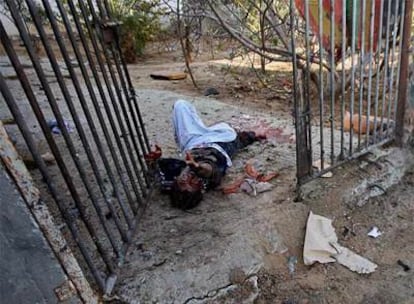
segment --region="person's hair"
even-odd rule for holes
[[[199,189],[195,191],[181,190],[178,186],[176,182],[173,185],[171,190],[169,194],[170,196],[171,205],[176,208],[182,209],[185,210],[191,209],[197,206],[201,201],[203,197],[202,190],[203,189]]]

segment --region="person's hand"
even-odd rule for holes
[[[185,160],[186,164],[193,168],[198,168],[199,166],[199,165],[195,160],[192,154],[188,151],[187,150]]]

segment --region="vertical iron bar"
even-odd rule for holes
[[[410,44],[411,28],[413,5],[413,0],[406,0],[406,10],[404,14],[404,28],[402,36],[401,53],[402,53],[401,58],[400,81],[399,85],[398,98],[397,112],[396,119],[396,131],[395,129],[396,144],[401,147],[403,143],[404,129],[404,117],[407,99],[408,81],[409,50]]]
[[[80,103],[85,115],[99,153],[101,157],[118,201],[122,199],[116,186],[116,183],[111,170],[108,159],[107,159],[93,119],[89,110],[88,103],[84,96],[77,76],[71,64],[71,60],[67,50],[51,7],[47,0],[42,0],[44,5],[58,44],[66,64],[78,96]],[[75,112],[74,119],[80,134],[83,143],[87,146],[86,150],[88,158],[91,164],[96,180],[107,205],[112,214],[115,223],[124,241],[127,241],[127,236],[120,223],[116,211],[113,207],[113,205],[107,198],[105,194],[104,183],[102,178],[99,173],[99,169],[89,146],[87,137],[82,128],[82,124],[76,116]],[[57,5],[60,12],[63,23],[70,40],[81,70],[84,76],[90,97],[95,104],[96,102],[96,97],[90,83],[90,81],[84,66],[83,60],[75,43],[75,38],[70,27],[69,21],[61,3],[57,1]],[[101,221],[105,223],[105,217],[98,205],[98,215]],[[113,236],[108,232],[109,239],[113,242]],[[101,123],[104,128],[103,120]]]
[[[331,69],[330,74],[330,92],[331,96],[330,109],[330,117],[331,139],[331,145],[330,149],[331,155],[330,161],[332,166],[335,162],[335,145],[334,147],[335,141],[334,133],[335,121],[335,76],[336,72],[335,53],[335,0],[330,0],[330,36],[331,41],[330,68]]]
[[[318,0],[318,8],[319,30],[319,108],[320,130],[320,149],[321,171],[324,167],[325,150],[324,143],[324,87],[323,64],[324,57],[323,42],[323,9],[322,0]]]
[[[311,115],[310,98],[310,71],[311,67],[310,56],[310,39],[309,35],[310,31],[309,22],[310,24],[309,9],[309,1],[305,1],[305,38],[306,66],[305,77],[304,86],[305,84],[304,91],[304,100],[306,107],[306,119],[308,135],[308,142],[310,142],[312,137],[312,129],[310,115]]]
[[[394,113],[392,120],[396,120],[397,113],[398,97],[398,91],[400,80],[401,63],[402,51],[402,38],[400,38],[399,41],[399,52],[398,61],[397,76],[396,85],[395,83],[396,91],[396,100],[394,104],[393,115]],[[404,31],[404,26],[405,28],[404,20],[403,16],[405,16],[406,8],[405,4],[406,4],[404,0],[402,3],[402,9],[400,19],[399,32],[401,36]]]
[[[374,27],[375,7],[376,2],[373,0],[371,0],[370,21],[370,25],[369,48],[369,62],[368,81],[367,104],[367,112],[366,125],[367,129],[365,141],[365,147],[367,148],[369,144],[369,138],[371,122],[370,120],[371,118],[371,103],[372,81],[372,74],[373,66],[372,66],[374,47]]]
[[[340,118],[341,134],[340,152],[339,159],[344,161],[345,155],[344,132],[344,126],[345,106],[346,82],[345,63],[345,59],[347,47],[347,43],[346,39],[347,31],[346,13],[347,9],[345,0],[342,0],[342,13],[343,11],[342,18],[342,50],[341,63],[342,67],[341,74],[342,81],[341,82],[342,85],[341,90],[341,109]]]
[[[93,192],[86,178],[86,175],[79,160],[76,155],[76,150],[65,125],[63,118],[59,109],[55,98],[40,64],[40,61],[34,50],[28,34],[22,26],[22,21],[14,2],[6,0],[14,20],[27,49],[32,62],[50,104],[55,117],[64,137],[67,146],[89,196],[94,197]],[[32,2],[26,0],[29,10],[52,65],[57,77],[60,86],[63,93],[66,89],[63,77],[59,70],[58,65],[52,53],[45,37],[45,33],[42,26],[39,22],[38,18],[40,15],[34,10]],[[63,159],[56,162],[60,165],[61,172],[64,178],[67,182],[70,191],[74,199],[80,215],[86,226],[90,234],[93,236],[97,235],[95,227],[88,221],[86,210],[81,204],[81,200],[72,179],[69,175],[67,167],[62,163]],[[114,270],[111,260],[99,239],[93,238],[97,249],[110,271]],[[42,129],[45,134],[51,131],[47,129]],[[70,101],[68,93],[64,100]],[[29,86],[25,91],[32,89]],[[20,64],[18,61],[14,64]],[[53,140],[53,137],[48,138]],[[35,106],[39,107],[37,103]]]
[[[72,15],[74,21],[87,58],[92,71],[93,77],[98,88],[99,93],[104,106],[105,112],[107,116],[117,145],[118,145],[122,161],[127,164],[125,153],[115,123],[109,104],[102,85],[100,77],[97,71],[97,67],[93,58],[91,50],[89,48],[89,44],[84,33],[83,25],[81,23],[77,14],[76,8],[72,0],[68,0],[67,2],[71,11]],[[117,153],[113,148],[112,141],[105,123],[100,106],[96,100],[95,109],[97,114],[105,135],[109,144],[109,149],[122,185],[128,201],[132,202],[128,187],[125,180]],[[110,100],[115,100],[102,60],[99,55],[96,56],[102,75],[108,91]],[[93,49],[97,55],[100,52],[97,47]],[[92,44],[96,43],[95,39],[91,39]],[[90,26],[88,22],[86,22],[86,27]],[[123,201],[119,201],[122,207]],[[134,212],[136,213],[136,208],[133,208]],[[117,188],[114,189],[118,192]],[[139,201],[140,197],[137,198]],[[88,20],[86,16],[86,20]]]
[[[73,238],[88,266],[100,289],[104,291],[105,285],[105,281],[92,260],[92,258],[89,254],[89,251],[83,243],[78,229],[74,224],[76,221],[68,211],[62,204],[59,199],[59,191],[54,184],[53,178],[49,175],[47,167],[38,150],[25,119],[20,111],[15,99],[9,89],[0,70],[0,90],[8,107],[14,118],[20,131],[21,132],[29,150],[33,157],[52,196],[55,201],[60,213],[64,219]],[[7,34],[3,26],[3,24],[0,20],[0,35],[2,39],[3,47],[12,47],[10,45],[5,44],[3,38],[5,38]],[[15,71],[19,74],[24,72],[20,65],[20,69]],[[21,81],[27,82],[27,77]],[[30,84],[28,83],[25,85],[30,86]]]
[[[92,261],[84,244],[80,241],[80,237],[74,224],[75,221],[66,208],[61,205],[57,189],[53,187],[53,181],[47,173],[46,165],[44,163],[37,150],[36,145],[30,135],[30,133],[23,117],[20,112],[12,95],[7,86],[1,73],[0,76],[0,85],[2,93],[6,102],[21,130],[26,142],[31,150],[32,154],[36,161],[58,206],[60,211],[65,219],[77,245],[81,251],[99,286],[103,289],[105,285],[104,280]],[[30,82],[26,75],[4,27],[2,22],[0,22],[0,38],[3,46],[17,74],[28,99],[37,118],[41,128],[47,140],[68,188],[76,205],[80,211],[80,215],[83,219],[83,214],[80,202],[80,199],[73,182],[64,163],[58,148],[51,134],[41,110],[37,103],[35,95],[31,88]],[[20,28],[22,25],[20,19],[15,19],[16,25],[21,30],[22,38],[30,50],[29,55],[34,51],[31,44],[27,39],[25,29]],[[7,3],[12,14],[17,15],[16,7],[8,2]],[[94,234],[88,229],[89,234],[96,243],[97,240],[92,237]],[[36,65],[36,60],[32,62]]]
[[[122,112],[125,118],[126,124],[129,131],[132,144],[135,150],[135,153],[131,153],[131,159],[135,154],[142,169],[144,177],[147,177],[146,170],[146,165],[143,161],[143,157],[141,157],[140,150],[134,136],[134,129],[137,133],[137,135],[141,145],[142,155],[146,153],[144,144],[142,140],[140,132],[140,128],[135,116],[135,112],[133,108],[131,103],[132,99],[128,90],[121,66],[118,58],[122,55],[121,52],[116,52],[114,47],[114,43],[111,43],[109,49],[113,59],[115,62],[116,71],[119,77],[120,82],[122,89],[124,93],[125,101],[128,106],[130,116],[132,119],[133,125],[128,117],[128,112],[123,101],[120,103]],[[143,186],[143,182],[141,178],[140,171],[137,166],[137,162],[133,159],[132,163],[136,173],[137,179],[142,191],[143,197],[146,197],[146,192]],[[108,14],[104,12],[102,12],[103,8],[101,4],[99,4],[100,15],[104,18],[107,18]],[[113,81],[118,88],[119,86],[118,82],[115,77]],[[116,34],[116,30],[112,27],[111,29],[114,35]],[[119,37],[115,37],[115,43],[116,45]],[[96,16],[96,12],[94,11],[91,13]],[[87,0],[91,3],[89,4],[92,5],[91,0]],[[118,98],[123,98],[120,94]],[[104,43],[101,38],[101,43],[104,44]],[[92,6],[90,10],[94,10]]]
[[[131,78],[129,73],[127,67],[124,57],[121,51],[121,48],[119,43],[119,39],[116,39],[116,45],[121,61],[127,81],[131,96],[133,103],[134,101],[135,108],[141,128],[141,131],[144,138],[144,140],[145,146],[142,142],[141,145],[144,147],[142,148],[146,147],[146,151],[144,148],[144,153],[148,153],[150,150],[150,146],[147,134],[145,129],[144,124],[141,113],[139,108],[137,98],[136,100],[136,95],[135,90],[132,84]],[[109,5],[107,0],[104,0],[105,6],[107,10],[107,15],[110,15]],[[117,33],[117,37],[119,37],[119,33]]]
[[[397,16],[399,8],[399,1],[396,1],[395,8],[395,14],[393,20],[392,42],[391,59],[391,69],[389,83],[389,90],[388,94],[389,98],[387,115],[386,124],[387,124],[386,135],[388,138],[390,131],[389,123],[391,118],[391,109],[393,109],[394,102],[393,98],[394,80],[395,51],[396,45],[396,38],[398,31],[398,27]]]
[[[361,26],[360,45],[359,44],[360,52],[360,81],[359,96],[358,109],[359,107],[358,116],[358,150],[362,149],[361,148],[362,126],[363,105],[365,100],[363,100],[364,94],[365,72],[365,33],[366,11],[366,1],[364,0],[362,3],[361,15],[360,18]]]
[[[124,121],[126,121],[127,127],[130,127],[129,119],[125,107],[121,90],[118,83],[117,78],[112,66],[111,59],[108,52],[107,48],[105,46],[102,35],[98,35],[99,32],[100,34],[98,18],[95,11],[94,6],[91,0],[86,0],[89,5],[89,11],[92,15],[92,19],[94,20],[95,34],[93,31],[89,32],[91,39],[96,41],[94,35],[98,36],[98,41],[100,41],[103,49],[103,52],[108,70],[117,95],[120,107],[124,117],[120,116],[119,108],[116,102],[113,105],[118,118],[118,122],[122,132],[131,163],[139,182],[140,182],[140,178],[139,171],[134,160],[132,151],[133,151],[132,147],[128,138],[128,133],[124,125]],[[142,206],[141,196],[136,184],[133,173],[127,163],[125,163],[125,167],[127,171],[130,175],[132,187],[139,202]],[[85,7],[82,1],[78,1],[82,11],[85,12]],[[132,138],[133,130],[129,128]],[[96,51],[100,50],[98,48]]]
[[[135,184],[132,171],[130,170],[128,158],[120,139],[123,136],[120,136],[116,128],[115,122],[112,115],[103,90],[100,89],[101,97],[104,102],[104,106],[109,120],[114,133],[114,136],[118,146],[125,168],[130,179],[137,199],[142,206],[140,194]],[[118,121],[122,134],[127,135],[125,128],[124,130],[123,120],[120,114],[116,100],[103,60],[101,56],[97,55],[97,60],[103,76],[106,87],[115,110],[115,115]],[[88,21],[85,24],[94,50],[96,54],[100,54],[100,50],[91,26]],[[130,202],[132,202],[128,188],[120,166],[119,162],[115,162],[120,178]],[[89,20],[88,14],[83,2],[79,0],[78,4],[84,19]],[[74,15],[74,20],[77,13],[72,0],[67,0]],[[87,54],[91,51],[89,51],[88,41],[82,37],[84,47]],[[126,140],[128,150],[131,151],[128,140]],[[80,31],[83,27],[78,23],[79,29]],[[89,63],[95,67],[93,60]],[[110,63],[108,61],[108,67],[110,67]],[[95,81],[99,84],[99,79]],[[104,59],[108,60],[108,56]],[[117,158],[113,159],[117,161]]]
[[[52,49],[48,42],[46,33],[41,23],[38,19],[39,14],[38,11],[38,7],[33,5],[33,2],[26,0],[30,12],[47,54],[58,81],[60,87],[67,105],[73,118],[79,135],[86,152],[89,160],[93,159],[92,152],[88,140],[81,123],[77,115],[75,107],[72,101],[72,98],[66,85],[62,74],[60,70],[59,65]],[[86,174],[81,163],[76,155],[75,149],[69,146],[70,150],[73,152],[72,157],[76,165],[89,194],[92,199],[92,203],[97,213],[100,214],[100,208],[97,204],[97,200],[89,184],[87,181]],[[76,79],[77,81],[76,75],[73,70],[70,70],[71,66],[70,59],[68,59],[69,64],[67,65],[73,82],[77,90],[78,97],[83,96],[82,90],[79,83],[75,84]],[[132,227],[132,219],[129,214],[129,212],[126,208],[122,210],[129,227]],[[62,41],[56,37],[58,44]],[[81,99],[81,104],[87,101]],[[105,220],[103,220],[102,225],[104,225]],[[67,53],[65,57],[69,57]]]
[[[389,35],[391,8],[391,2],[393,1],[388,1],[387,13],[386,30],[385,46],[384,65],[384,76],[383,80],[382,101],[381,118],[380,123],[380,136],[382,140],[383,133],[384,117],[385,99],[387,90],[388,78],[389,56]]]
[[[374,119],[374,128],[373,133],[374,143],[378,142],[377,135],[378,112],[379,100],[380,83],[381,75],[381,66],[380,61],[381,63],[382,44],[383,38],[382,40],[383,30],[383,21],[384,5],[384,1],[380,1],[380,14],[379,19],[380,25],[378,37],[377,48],[377,59],[376,80],[375,105],[375,107],[374,112],[375,110]]]
[[[352,156],[353,152],[353,133],[354,135],[353,126],[354,105],[355,97],[355,71],[356,73],[354,57],[356,48],[356,38],[357,40],[356,33],[356,28],[357,24],[356,19],[356,0],[352,0],[352,24],[351,47],[351,89],[350,112],[350,139],[349,156]]]
[[[298,60],[296,52],[295,33],[294,0],[290,0],[290,19],[291,41],[292,60],[293,76],[293,101],[295,112],[295,129],[297,142],[296,147],[297,169],[297,185],[300,186],[303,182],[305,178],[311,174],[311,168],[309,160],[309,155],[306,142],[307,133],[302,111],[301,100],[303,97],[300,93],[298,85]]]
[[[140,152],[141,150],[142,154],[147,153],[145,144],[144,144],[140,130],[142,127],[138,123],[136,118],[135,111],[138,107],[137,103],[135,110],[132,106],[133,97],[131,97],[135,95],[130,96],[131,92],[127,87],[126,81],[125,79],[128,74],[127,69],[122,71],[121,67],[122,63],[119,61],[123,59],[121,50],[119,47],[118,51],[113,45],[119,45],[119,34],[117,29],[112,29],[115,36],[114,43],[111,43],[110,50],[115,63],[116,70],[120,80],[121,86],[123,90],[126,102],[128,106],[129,113],[133,123],[131,124],[130,120],[126,119],[127,126],[131,135],[132,144],[135,150],[135,154],[141,167],[141,170],[146,181],[148,187],[149,185],[147,178],[147,170],[146,165]],[[141,187],[143,197],[146,197],[146,192],[143,186],[143,182],[139,173],[141,171],[136,167],[136,163],[134,160],[133,165],[135,169],[138,181]],[[128,112],[124,104],[122,102],[121,107],[125,117],[128,117]],[[140,143],[140,150],[134,135],[134,129],[137,133],[137,136]],[[101,12],[101,16],[109,16],[108,12]],[[99,5],[99,9],[103,10],[102,5]]]

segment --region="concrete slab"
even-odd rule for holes
[[[57,303],[59,300],[55,292],[68,282],[61,267],[28,210],[24,202],[14,184],[9,178],[1,164],[0,167],[0,206],[0,294],[2,303]],[[73,298],[65,303],[81,303],[79,299]]]

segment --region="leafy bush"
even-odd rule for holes
[[[113,17],[122,23],[120,31],[120,43],[127,62],[130,63],[136,62],[138,56],[142,56],[147,42],[151,40],[160,30],[160,18],[163,13],[163,10],[160,6],[160,0],[143,0],[139,1],[133,0],[110,0],[109,3],[112,14]]]

